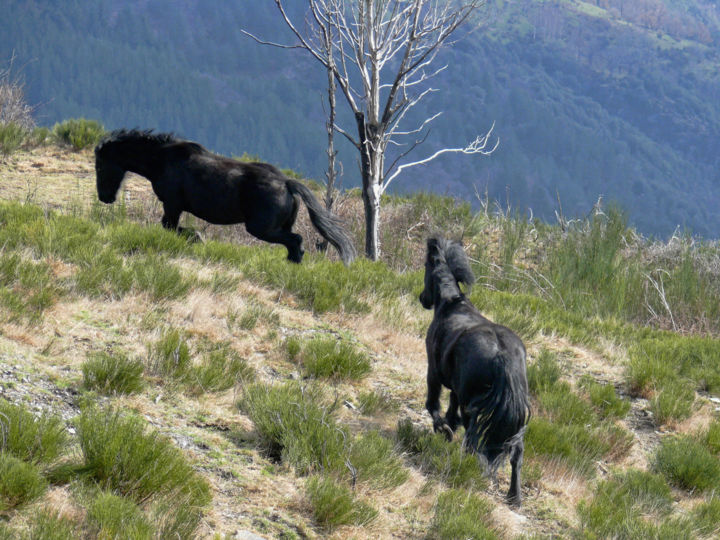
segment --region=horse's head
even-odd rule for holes
[[[441,237],[430,237],[427,241],[427,253],[425,267],[424,289],[418,298],[425,309],[431,309],[439,298],[445,300],[460,295],[459,283],[462,282],[469,286],[474,283],[475,278],[466,255],[460,243],[449,241]]]
[[[108,204],[115,202],[117,192],[119,189],[126,171],[123,167],[120,166],[112,160],[108,158],[106,150],[101,142],[95,149],[96,186],[99,200]]]

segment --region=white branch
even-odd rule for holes
[[[488,142],[494,128],[494,122],[489,130],[484,136],[479,136],[467,146],[463,148],[447,148],[439,150],[430,156],[417,161],[403,164],[398,167],[396,171],[389,176],[385,178],[380,191],[384,192],[392,181],[405,169],[427,163],[446,153],[452,153],[473,154],[490,155],[497,147],[499,143],[499,139],[496,140],[494,145],[491,149],[487,149]]]

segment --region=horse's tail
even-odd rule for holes
[[[501,460],[524,435],[525,427],[530,415],[526,378],[521,367],[501,353],[493,361],[493,374],[491,387],[485,392],[474,397],[466,407],[466,413],[471,417],[465,437],[465,445],[474,452],[479,453],[486,458],[491,472],[495,471]]]
[[[336,248],[342,261],[346,265],[353,261],[356,255],[356,251],[349,237],[342,227],[342,223],[340,219],[324,209],[308,187],[300,182],[288,178],[286,182],[288,189],[293,195],[299,195],[307,206],[311,222],[321,235]]]

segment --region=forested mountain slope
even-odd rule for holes
[[[582,1],[492,0],[479,18],[480,27],[443,53],[449,68],[432,84],[438,89],[417,113],[419,119],[443,110],[418,157],[439,147],[462,145],[495,123],[501,147],[489,158],[451,156],[398,178],[393,189],[404,191],[427,189],[472,199],[476,189],[520,209],[531,208],[536,215],[551,219],[560,199],[566,216],[586,213],[599,196],[616,200],[629,209],[633,223],[644,233],[668,235],[679,225],[713,238],[720,229],[720,179],[716,149],[720,146],[719,10],[710,0],[608,0]],[[108,127],[147,127],[176,132],[224,154],[249,153],[320,179],[324,163],[324,72],[302,53],[260,46],[241,33],[242,29],[274,41],[291,41],[271,2],[208,3],[197,0],[167,1],[78,0],[62,2],[8,0],[0,18],[0,59],[5,61],[15,54],[15,69],[22,69],[29,101],[38,105],[37,121],[46,125],[75,115],[98,119]],[[346,188],[359,182],[355,156],[346,145],[341,152]],[[299,19],[301,3],[293,3]]]

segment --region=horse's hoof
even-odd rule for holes
[[[448,424],[444,422],[438,422],[433,424],[434,432],[439,433],[437,432],[442,432],[448,442],[452,441],[454,436],[454,432]]]
[[[521,506],[522,501],[522,497],[519,493],[515,494],[508,493],[506,497],[506,501],[509,505],[514,507],[516,508],[520,508]]]

